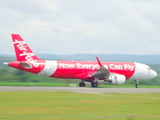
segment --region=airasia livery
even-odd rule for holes
[[[102,81],[110,82],[112,84],[124,84],[126,80],[131,79],[129,80],[134,80],[136,81],[136,85],[134,85],[138,88],[139,87],[138,80],[142,80],[149,79],[153,78],[157,76],[157,73],[148,66],[144,64],[139,63],[123,62],[101,62],[97,56],[96,58],[97,62],[76,61],[64,61],[52,60],[54,61],[46,60],[42,60],[37,57],[32,51],[19,34],[12,34],[12,38],[16,56],[17,61],[6,63],[9,66],[20,70],[25,71],[36,74],[45,76],[57,78],[72,79],[80,79],[83,81],[79,83],[80,88],[81,87],[85,87],[85,82],[90,82],[92,87],[98,87],[98,83]]]

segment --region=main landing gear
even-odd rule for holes
[[[91,86],[95,88],[98,87],[98,83],[96,82],[91,82]]]
[[[83,81],[79,83],[79,87],[85,87],[85,83]]]
[[[91,87],[97,88],[98,86],[98,82],[99,78],[98,77],[94,77],[96,78],[92,81],[87,81],[90,82],[91,82]],[[86,80],[81,80],[83,81],[79,83],[79,87],[85,87],[86,86],[84,82]]]
[[[92,83],[91,81],[91,86],[95,88],[98,87],[98,82],[99,78],[96,76],[94,80],[93,81]]]
[[[91,82],[91,87],[95,87],[94,88],[98,87],[98,82]],[[83,81],[79,83],[79,87],[85,87],[86,85]]]
[[[135,80],[136,84],[135,87],[138,88],[140,87],[139,82],[139,80]]]

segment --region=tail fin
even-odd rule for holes
[[[17,61],[27,61],[31,63],[34,63],[38,60],[40,60],[32,51],[29,47],[21,37],[19,34],[11,34],[14,46],[16,57]]]

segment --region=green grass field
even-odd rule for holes
[[[86,94],[80,93],[60,92],[0,92],[0,120],[65,120],[107,120],[145,120],[149,119],[158,120],[160,119],[160,94],[117,94],[116,93],[110,94]]]

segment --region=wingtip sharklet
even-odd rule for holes
[[[98,63],[100,67],[103,67],[103,65],[99,59],[100,58],[96,57]]]

